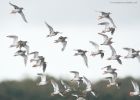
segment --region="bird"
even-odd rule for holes
[[[88,51],[80,49],[75,49],[77,50],[73,50],[78,52],[73,55],[76,56],[80,55],[83,59],[85,63],[85,64],[87,67],[88,69],[88,60],[86,54]]]
[[[140,92],[138,83],[134,81],[131,80],[131,82],[133,86],[134,91],[132,92],[133,91],[129,92],[130,97],[131,96],[140,96]]]
[[[98,17],[98,20],[104,18],[106,18],[112,23],[113,27],[117,28],[116,27],[116,26],[113,20],[110,16],[111,13],[109,12],[97,11],[101,13],[101,16]]]
[[[60,92],[58,84],[53,80],[51,80],[51,83],[53,87],[53,91],[54,90],[51,94],[51,96],[58,95],[62,96],[64,95]]]
[[[96,43],[92,41],[89,41],[89,43],[90,43],[95,47],[96,51],[91,53],[91,56],[101,55],[101,58],[105,57],[104,56],[104,51],[99,49],[99,45]]]
[[[45,20],[45,24],[49,29],[49,35],[46,36],[49,37],[56,36],[57,34],[61,34],[61,32],[55,31],[54,30]]]
[[[136,50],[132,48],[126,48],[128,47],[124,48],[123,49],[129,52],[128,53],[124,58],[137,58],[140,62],[140,57],[139,53],[140,51],[138,50]]]
[[[60,81],[64,88],[64,94],[65,94],[71,91],[71,89],[69,85],[67,84],[62,80]]]
[[[17,42],[17,46],[15,46],[21,50],[21,49],[23,46],[26,50],[28,55],[29,53],[29,46],[27,45],[27,41],[23,41],[21,40]]]
[[[112,38],[110,38],[106,35],[101,33],[97,33],[102,36],[103,36],[104,40],[104,42],[100,45],[110,45],[114,42],[112,40],[111,42]]]
[[[15,8],[13,9],[15,10],[12,10],[11,14],[19,13],[25,22],[27,23],[27,21],[23,12],[24,7],[23,9],[23,7],[18,7],[18,6],[13,4],[10,2],[8,3]]]
[[[25,50],[19,50],[15,52],[14,56],[19,56],[23,57],[25,66],[26,66],[28,58],[28,57]]]
[[[107,87],[116,86],[118,88],[120,88],[120,84],[116,81],[117,77],[117,72],[111,72],[113,73],[109,73],[113,76],[111,77],[106,77],[106,78],[109,82],[109,84],[107,84]]]
[[[67,44],[67,40],[66,42],[67,37],[60,36],[57,40],[56,39],[54,43],[60,43],[58,42],[62,43],[63,47],[62,47],[61,51],[65,51],[64,50]]]
[[[112,52],[111,58],[110,56],[107,60],[117,60],[119,64],[122,64],[121,58],[120,60],[121,55],[117,55],[116,51],[115,50],[112,45],[109,45],[110,48]]]
[[[79,85],[83,83],[83,81],[82,79],[84,78],[79,76],[79,72],[77,71],[71,71],[69,72],[74,74],[74,78],[70,81],[76,81],[78,83],[78,87],[81,86]]]
[[[17,47],[18,43],[18,36],[16,35],[9,35],[5,37],[7,37],[13,39],[13,43],[9,46],[12,47]]]
[[[111,65],[108,65],[104,67],[101,69],[105,69],[106,67],[106,72],[105,70],[103,74],[112,73],[116,71],[117,69],[116,68],[112,68]]]
[[[36,61],[36,65],[35,63],[32,67],[42,66],[44,61],[45,61],[45,58],[42,56],[38,56],[38,58],[30,60],[32,61],[30,62],[35,61]]]
[[[31,62],[35,59],[37,59],[39,55],[39,52],[38,51],[34,51],[34,52],[29,53],[29,55],[33,55],[33,58],[29,61]]]
[[[115,28],[114,27],[110,27],[109,24],[109,22],[100,22],[102,23],[98,23],[98,25],[104,25],[105,27],[105,28],[101,33],[111,32],[112,36],[114,34],[115,30]]]
[[[120,88],[119,83],[117,83],[115,79],[112,77],[106,77],[106,78],[109,82],[109,84],[107,84],[107,87],[116,86],[118,88]]]
[[[84,76],[83,75],[83,79],[86,85],[86,89],[82,92],[87,93],[91,92],[90,93],[94,96],[97,97],[94,92],[93,90],[92,92],[92,84],[90,80],[89,80]]]
[[[48,83],[46,78],[46,74],[44,73],[38,73],[37,75],[41,77],[41,80],[38,84],[36,84],[40,86],[45,85]]]

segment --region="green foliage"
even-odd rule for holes
[[[70,93],[65,94],[64,98],[58,95],[54,96],[50,96],[50,95],[53,90],[52,86],[50,82],[47,85],[43,86],[38,86],[36,85],[39,80],[25,79],[26,80],[18,81],[5,81],[0,83],[0,100],[76,100],[76,98],[70,95],[72,94],[72,93],[81,95],[82,91],[85,87],[84,86],[79,89],[79,91],[74,91]],[[107,88],[106,86],[107,82],[102,80],[93,85],[93,89],[97,95],[98,96],[97,98],[91,95],[92,94],[87,94],[86,96],[86,100],[140,100],[140,98],[139,96],[135,96],[131,97],[129,95],[129,91],[133,91],[133,88],[130,80],[134,79],[130,77],[128,77],[124,79],[119,79],[119,82],[121,82],[121,88],[119,89],[114,86],[114,87]],[[77,90],[78,89],[75,84],[71,83],[72,82],[64,81],[67,83],[72,87],[73,87]],[[59,85],[61,89],[62,86],[59,80],[54,79]],[[140,80],[135,80],[139,83],[140,83]]]

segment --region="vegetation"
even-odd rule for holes
[[[47,85],[43,86],[38,86],[36,85],[39,80],[25,79],[26,80],[18,81],[4,81],[0,83],[0,100],[76,100],[76,98],[72,96],[71,97],[71,93],[66,93],[64,97],[62,97],[58,95],[54,96],[50,96],[50,95],[53,90],[52,86],[50,82]],[[119,79],[119,82],[121,82],[121,88],[119,89],[114,86],[114,87],[107,88],[106,86],[107,82],[102,80],[94,84],[93,85],[93,89],[97,95],[98,96],[97,98],[91,95],[92,94],[87,94],[86,96],[86,100],[140,100],[140,97],[138,96],[129,96],[129,91],[133,91],[133,88],[130,80],[134,80],[136,79],[130,78],[132,77],[128,77],[124,79]],[[73,91],[72,93],[76,94],[80,94],[80,90],[84,89],[84,87],[80,87],[82,88],[77,90],[79,91]],[[73,86],[77,89],[76,85],[70,82],[66,81],[70,86]],[[56,80],[60,86],[60,89],[62,86],[59,80]],[[140,80],[136,80],[138,82],[139,85],[140,81]]]

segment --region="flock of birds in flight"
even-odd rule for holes
[[[18,39],[19,37],[16,35],[9,35],[6,37],[13,39],[13,43],[9,46],[12,47],[18,48],[19,49],[15,52],[14,56],[19,56],[23,57],[25,66],[26,66],[28,58],[28,56],[33,55],[32,59],[30,59],[31,64],[32,62],[34,63],[32,67],[41,67],[42,69],[42,73],[38,73],[37,76],[38,74],[41,78],[41,80],[38,84],[39,86],[48,84],[50,81],[52,85],[54,89],[54,90],[51,94],[51,96],[57,95],[64,96],[65,94],[70,92],[74,90],[67,84],[67,83],[62,80],[60,81],[63,87],[63,92],[62,89],[60,89],[59,85],[52,79],[49,81],[47,80],[45,72],[47,65],[47,63],[44,56],[40,56],[38,51],[30,52],[29,50],[29,46],[27,41],[23,41]],[[98,20],[102,19],[106,19],[110,21],[109,22],[107,21],[101,22],[97,25],[101,25],[106,27],[99,33],[98,34],[102,36],[104,38],[104,42],[101,44],[100,45],[92,41],[89,41],[90,45],[91,44],[95,47],[95,51],[93,51],[91,52],[91,56],[96,57],[94,56],[100,55],[102,59],[104,56],[104,50],[101,50],[99,47],[103,45],[108,46],[109,46],[110,50],[111,50],[112,54],[107,60],[115,60],[120,64],[122,64],[122,60],[120,59],[121,55],[117,54],[113,46],[112,45],[113,42],[111,37],[108,37],[105,33],[111,32],[110,33],[113,35],[115,31],[116,27],[110,15],[112,13],[108,12],[96,11],[102,14],[98,17]],[[84,94],[85,94],[89,93],[96,97],[97,97],[97,95],[92,89],[92,85],[91,81],[84,76],[80,76],[78,71],[70,71],[70,73],[74,74],[74,78],[70,81],[72,82],[76,82],[78,89],[81,85],[86,84],[86,89],[81,92]],[[116,70],[118,69],[112,67],[111,65],[106,65],[108,66],[103,67],[104,73],[102,74],[109,74],[112,76],[104,78],[109,82],[107,85],[107,87],[115,86],[118,88],[120,88],[120,84],[121,83],[117,82],[117,75],[118,77]],[[132,48],[122,48],[127,51],[128,51],[128,54],[123,58],[138,58],[139,62],[140,61],[140,57],[139,53],[140,51]],[[74,49],[75,53],[74,56],[81,56],[83,59],[85,63],[85,65],[88,69],[88,61],[86,53],[87,53],[87,50],[78,49]],[[11,13],[14,14],[20,14],[25,22],[27,23],[27,21],[23,12],[23,8],[18,6],[11,3],[9,3],[10,5],[14,7],[14,8]],[[135,90],[130,92],[130,96],[132,96],[136,95],[140,96],[139,86],[136,81],[132,80],[131,81],[134,89]],[[61,50],[64,51],[66,47],[67,43],[67,37],[61,36],[56,40],[55,39],[54,43],[62,43],[62,47]],[[55,31],[46,21],[45,24],[48,28],[50,33],[46,36],[49,37],[53,37],[59,34],[63,34],[61,32]],[[83,95],[74,94],[72,93],[71,95],[76,97],[77,99],[78,100],[86,100]],[[112,26],[110,25],[111,23],[112,25]]]

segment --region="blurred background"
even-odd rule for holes
[[[21,0],[23,1],[15,0],[3,0],[0,4],[0,43],[1,47],[0,58],[0,91],[1,89],[0,98],[2,100],[39,100],[45,100],[43,99],[52,100],[69,100],[66,96],[66,98],[55,99],[55,97],[50,97],[49,94],[51,90],[51,86],[37,87],[36,84],[38,81],[37,73],[41,72],[40,68],[32,68],[32,65],[28,62],[25,68],[22,57],[13,57],[14,53],[17,49],[13,48],[9,48],[10,43],[13,41],[5,36],[10,35],[17,35],[19,39],[28,41],[28,45],[30,46],[30,51],[39,51],[40,55],[44,55],[48,64],[47,65],[46,74],[58,80],[63,79],[69,81],[73,76],[68,72],[74,70],[79,71],[80,75],[84,75],[85,76],[92,81],[97,89],[97,95],[99,91],[99,96],[98,100],[137,100],[138,97],[129,97],[128,92],[132,87],[130,81],[131,78],[138,80],[140,76],[139,69],[140,71],[140,64],[137,59],[122,59],[122,65],[120,65],[114,61],[109,61],[105,60],[111,55],[110,49],[106,46],[100,47],[105,50],[105,58],[100,60],[100,57],[94,57],[88,56],[89,69],[87,69],[84,63],[80,57],[73,57],[74,53],[73,49],[84,49],[90,51],[95,50],[89,43],[90,40],[96,42],[100,45],[103,41],[103,38],[96,33],[100,32],[104,28],[97,24],[105,20],[98,21],[97,18],[99,15],[99,13],[95,11],[99,11],[112,12],[111,16],[113,19],[117,27],[115,32],[113,36],[106,34],[113,37],[114,44],[113,45],[117,52],[119,54],[123,56],[128,53],[121,48],[125,47],[129,47],[133,48],[138,49],[140,48],[139,32],[140,30],[139,26],[140,20],[140,12],[139,14],[140,5],[139,0],[131,0],[131,2],[126,0],[122,1],[116,0],[58,0]],[[118,76],[122,82],[122,84],[127,84],[120,90],[110,89],[106,89],[102,81],[104,79],[101,68],[105,66],[110,64],[114,67],[118,69]],[[62,32],[62,35],[68,37],[68,44],[65,51],[61,53],[61,45],[52,43],[58,37],[48,38],[45,37],[49,34],[49,29],[45,26],[44,21],[51,25],[55,30]],[[14,15],[10,13],[13,7],[9,5],[9,1],[10,2],[24,8],[23,11],[27,19],[28,23],[25,23],[19,14]],[[123,3],[116,3],[121,2]]]

